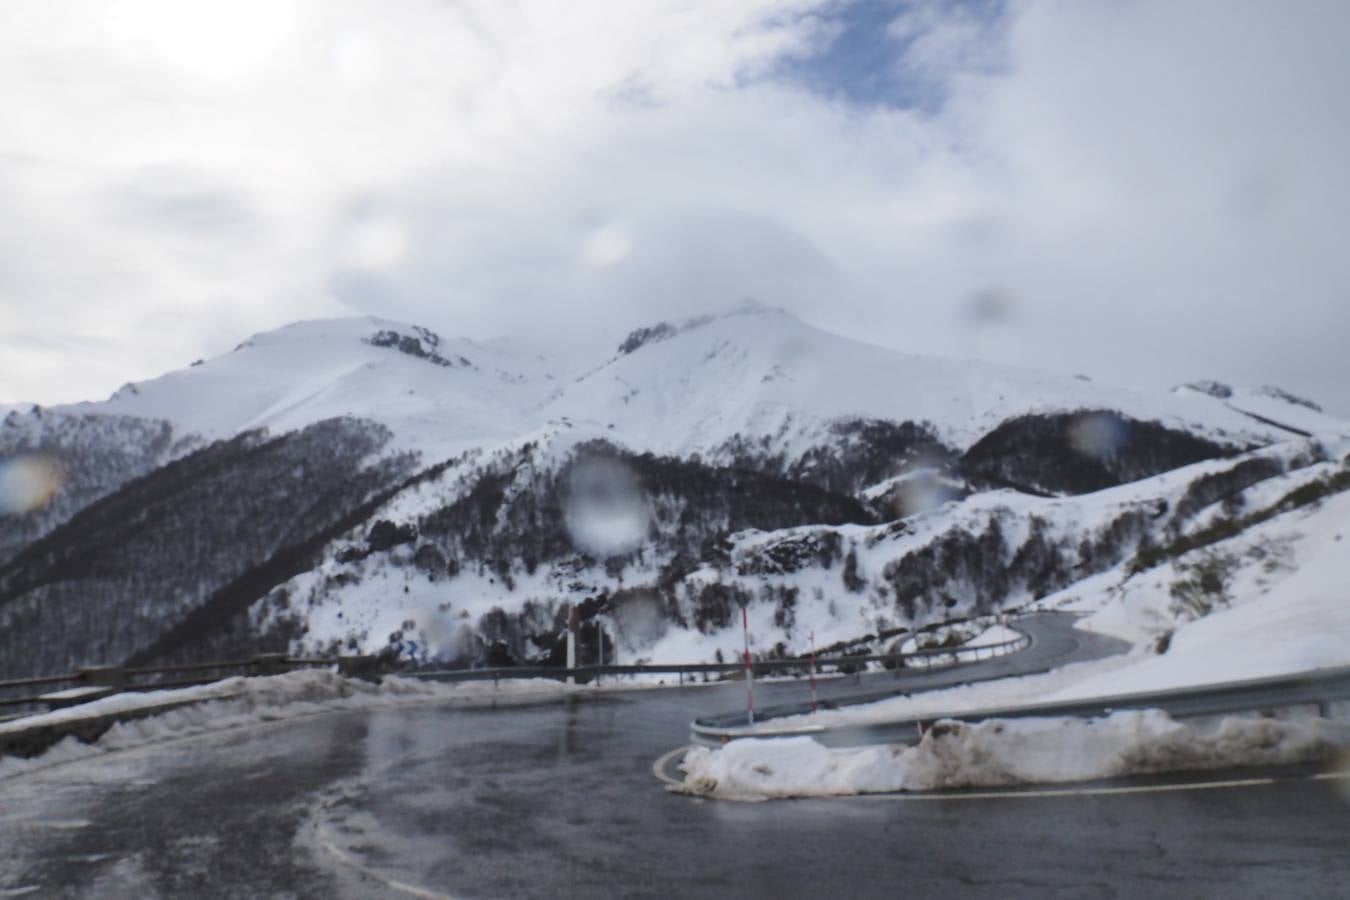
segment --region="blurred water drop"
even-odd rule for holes
[[[463,622],[449,609],[447,604],[447,608],[424,614],[418,622],[418,630],[425,638],[428,655],[443,663],[452,661],[462,652],[465,641]]]
[[[1337,797],[1350,807],[1350,751],[1343,751],[1333,763],[1331,770],[1339,776],[1329,779]]]
[[[660,596],[654,592],[640,591],[624,595],[623,602],[615,607],[612,616],[615,629],[629,647],[641,647],[653,644],[665,634],[668,628],[667,612]]]
[[[571,468],[564,505],[564,522],[574,546],[582,552],[603,559],[626,554],[637,548],[646,539],[650,516],[650,506],[635,473],[623,463],[609,457],[590,457],[577,460]]]
[[[0,464],[0,515],[16,515],[42,508],[60,491],[65,481],[65,471],[59,460],[50,456],[39,454],[30,454],[11,459]]]
[[[1069,427],[1069,438],[1071,446],[1079,453],[1097,459],[1110,459],[1124,446],[1127,436],[1124,422],[1108,413],[1082,415]]]
[[[1005,291],[996,287],[986,287],[974,292],[967,302],[966,311],[969,318],[978,326],[1004,323],[1014,318],[1015,305],[1010,295]]]
[[[975,358],[983,361],[1010,364],[1024,364],[1025,325],[1014,296],[1002,287],[991,285],[975,291],[959,306],[960,314],[959,324],[969,345],[968,352]]]
[[[629,230],[620,225],[611,223],[602,226],[594,230],[586,237],[581,249],[581,259],[587,265],[596,268],[605,268],[618,264],[628,256],[632,248],[632,238]]]
[[[885,500],[893,515],[897,517],[907,517],[935,509],[950,501],[960,499],[963,495],[961,489],[934,470],[915,470],[888,491]]]
[[[354,263],[363,268],[373,270],[383,270],[391,268],[403,260],[407,253],[409,240],[407,231],[399,221],[389,215],[378,214],[366,217],[355,225],[351,234],[350,255]]]

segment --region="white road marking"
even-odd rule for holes
[[[357,861],[331,841],[321,823],[315,822],[316,834],[319,844],[339,861],[368,877],[391,889],[426,900],[455,900],[449,895],[440,893],[404,882],[387,878]]]
[[[37,820],[27,824],[31,827],[38,828],[45,828],[65,830],[73,830],[87,827],[92,823],[88,820],[76,819],[66,820],[52,819],[50,820]]]
[[[688,750],[692,749],[693,745],[686,745],[668,752],[660,757],[653,763],[652,770],[657,779],[668,785],[681,786],[683,782],[666,775],[664,769],[666,764],[676,756],[685,754]]]
[[[937,801],[1073,797],[1126,794],[1137,794],[1257,786],[1276,784],[1279,778],[1253,778],[1210,782],[1196,782],[1180,784],[1077,788],[1037,790],[1016,790],[963,793],[891,794],[860,794],[854,796],[864,799],[901,801],[920,800]]]
[[[1174,784],[1111,787],[1097,787],[1020,791],[1013,790],[972,793],[930,794],[861,794],[856,797],[878,800],[953,800],[1087,796],[1123,794],[1139,794],[1264,786],[1287,781],[1341,779],[1350,779],[1350,771],[1343,771],[1291,777],[1269,777]]]

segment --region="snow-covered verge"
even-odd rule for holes
[[[898,719],[938,717],[988,708],[1079,699],[1285,675],[1320,668],[1350,665],[1350,602],[1344,588],[1350,533],[1350,495],[1342,492],[1314,505],[1276,516],[1229,539],[1192,551],[1153,568],[1131,574],[1128,562],[1085,579],[1034,604],[1036,608],[1078,610],[1087,614],[1076,627],[1122,638],[1135,645],[1130,654],[1061,667],[1050,672],[904,696],[875,703],[762,722],[756,729],[765,732],[808,725],[868,724]]]
[[[1350,606],[1343,589],[1350,518],[1350,494],[1335,494],[1320,502],[1270,518],[1237,534],[1137,572],[1126,562],[1043,599],[1037,606],[1086,612],[1078,626],[1124,638],[1135,644],[1131,654],[1067,666],[1039,675],[999,680],[761,723],[763,733],[805,725],[833,726],[941,716],[981,709],[1164,689],[1280,675],[1350,663]],[[830,750],[805,737],[739,740],[717,750],[696,749],[686,757],[686,791],[738,799],[973,787],[1094,779],[1169,770],[1292,763],[1328,759],[1350,746],[1350,728],[1344,721],[1229,718],[1217,723],[1175,722],[1159,711],[1124,712],[1099,720],[1052,719],[990,720],[975,725],[944,721],[915,746]]]
[[[1159,710],[1118,712],[1104,719],[1053,718],[986,721],[978,724],[939,721],[916,746],[831,750],[806,737],[737,740],[718,749],[694,748],[684,757],[682,792],[725,799],[750,800],[908,791],[927,791],[1082,781],[1168,771],[1305,763],[1333,760],[1350,746],[1350,723],[1320,719],[1225,718],[1216,722],[1177,722]]]
[[[1327,498],[1319,507],[1289,513],[1247,530],[1238,537],[1180,557],[1172,563],[1125,579],[1098,601],[1101,607],[1079,626],[1135,641],[1134,666],[1111,675],[1088,678],[1054,698],[1063,699],[1282,675],[1317,668],[1350,664],[1350,598],[1345,587],[1350,548],[1350,493]]]
[[[116,722],[94,743],[82,743],[72,734],[34,758],[0,757],[0,780],[39,768],[166,739],[327,712],[434,702],[494,703],[521,702],[578,689],[552,680],[536,679],[516,681],[445,684],[388,676],[379,684],[347,678],[327,670],[303,670],[275,676],[230,678],[204,686],[149,692],[119,694],[76,707],[28,717],[0,724],[0,742],[19,733],[46,727],[67,727],[109,716],[132,716],[161,707],[172,707],[140,718]]]

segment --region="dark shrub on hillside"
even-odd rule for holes
[[[381,519],[375,522],[367,535],[367,546],[371,552],[384,552],[395,546],[416,542],[417,537],[417,530],[415,526],[408,524],[398,525],[388,520]]]
[[[1110,411],[1088,410],[1072,413],[1022,416],[1005,422],[970,448],[960,461],[960,470],[970,483],[990,487],[1010,487],[1032,493],[1082,494],[1145,478],[1200,461],[1232,455],[1237,450],[1154,422],[1141,422]]]

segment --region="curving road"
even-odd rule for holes
[[[666,793],[651,773],[656,757],[684,743],[692,716],[740,705],[740,684],[674,690],[612,693],[492,710],[440,705],[321,715],[143,747],[0,781],[0,897],[598,897],[758,897],[939,895],[1070,897],[1197,896],[1336,896],[1350,880],[1344,825],[1350,807],[1343,781],[1288,777],[1214,789],[954,799],[859,798],[750,804],[695,800]],[[1030,651],[968,668],[965,675],[988,675],[991,667],[1054,665],[1115,649],[1071,629],[1065,617],[1044,617]],[[761,695],[776,702],[799,699],[805,685],[759,685]],[[919,675],[925,689],[957,674],[950,670]],[[859,690],[850,679],[828,685],[830,693]]]

